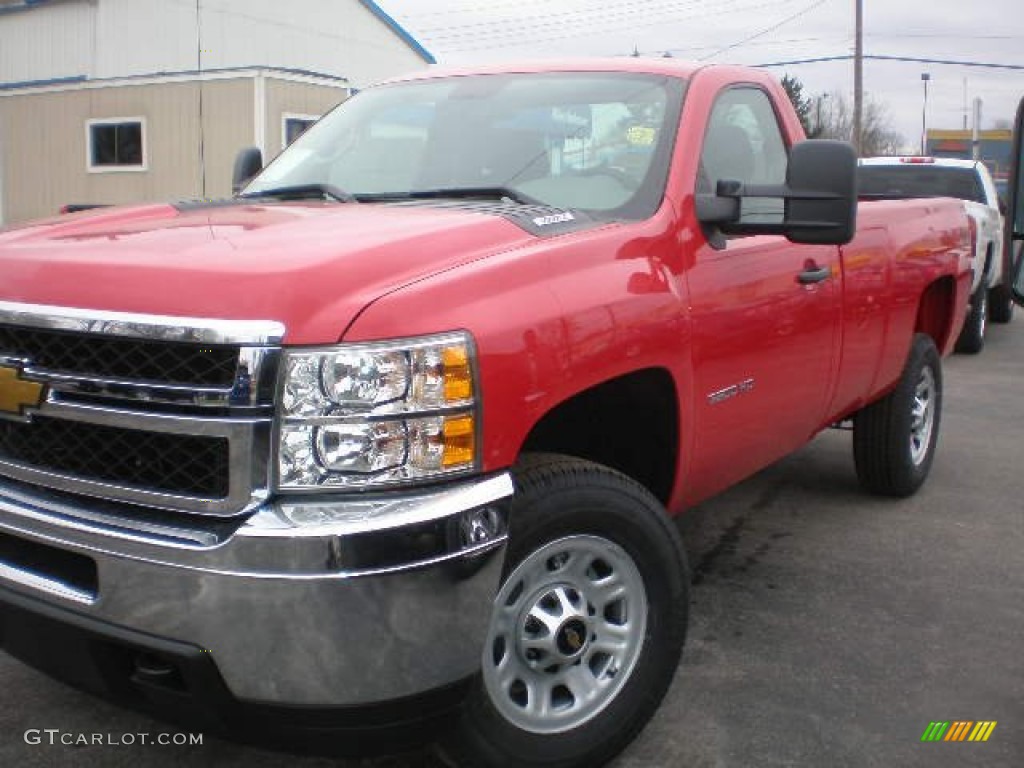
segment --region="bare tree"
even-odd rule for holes
[[[851,140],[853,131],[853,108],[843,93],[834,92],[814,97],[811,101],[808,118],[808,137]],[[869,95],[865,95],[862,117],[861,138],[861,154],[865,156],[898,154],[904,143],[903,136],[893,129],[891,119],[885,106]]]

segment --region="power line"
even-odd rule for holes
[[[473,40],[508,37],[520,39],[524,33],[529,34],[550,26],[556,21],[559,28],[564,29],[567,36],[578,36],[582,29],[612,25],[611,29],[631,29],[644,26],[667,24],[692,18],[689,12],[702,6],[699,0],[686,0],[682,2],[672,2],[654,6],[641,2],[616,7],[606,9],[599,13],[584,13],[573,11],[537,16],[523,16],[463,25],[451,25],[443,28],[446,32],[434,34],[429,30],[420,29],[416,32],[436,43],[468,39]],[[727,6],[732,6],[744,0],[729,0]]]
[[[487,12],[503,8],[511,8],[520,9],[524,6],[539,5],[549,5],[551,0],[512,0],[508,2],[497,2],[468,5],[432,11],[411,11],[391,12],[391,16],[400,16],[404,18],[432,17],[437,16],[446,16],[476,11]]]
[[[869,60],[891,61],[917,63],[1011,70],[1019,71],[1024,69],[1024,65],[1003,64],[987,62],[937,59],[917,57],[865,54],[863,58]],[[848,61],[854,58],[850,53],[845,55],[826,56],[756,64],[750,65],[759,68],[768,68],[828,62]]]
[[[788,23],[800,17],[805,15],[830,0],[815,0],[817,1],[780,21],[756,33],[705,56],[698,59],[700,61],[712,58],[772,32],[778,29]]]
[[[598,21],[607,18],[621,18],[625,16],[649,15],[659,12],[673,12],[701,5],[700,0],[663,0],[653,3],[642,0],[627,0],[612,6],[606,6],[597,11],[582,9],[527,15],[519,13],[485,21],[475,21],[462,24],[446,24],[442,26],[417,28],[418,33],[436,38],[443,37],[477,35],[473,30],[483,27],[493,32],[502,30],[494,28],[504,26],[518,29],[537,27],[532,22],[546,23],[561,23],[560,19],[573,20],[577,22]],[[444,34],[432,34],[438,32]]]
[[[732,6],[714,11],[678,18],[673,20],[659,19],[639,24],[632,22],[626,25],[618,25],[588,31],[590,35],[607,34],[626,31],[631,32],[638,29],[729,14],[741,13],[766,8],[777,8],[779,4],[778,0],[766,0],[766,1],[738,7]],[[515,41],[498,39],[484,42],[479,45],[449,48],[442,43],[435,45],[433,40],[427,40],[431,45],[440,49],[444,49],[446,53],[460,53],[506,47],[511,48],[533,45],[537,43],[576,38],[580,37],[579,26],[574,26],[571,30],[561,34],[538,37],[533,36]],[[536,31],[536,27],[531,27],[512,34],[520,35],[524,32]],[[481,35],[475,35],[473,39],[480,39]],[[735,3],[743,0],[734,0]]]

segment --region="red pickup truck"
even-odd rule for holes
[[[897,496],[913,493],[929,474],[943,403],[941,362],[962,327],[971,279],[971,238],[963,205],[950,199],[856,203],[854,152],[840,142],[806,141],[783,90],[759,70],[617,58],[425,74],[367,89],[325,117],[230,199],[82,212],[5,231],[0,241],[0,641],[9,652],[64,679],[139,707],[217,728],[296,733],[360,733],[360,745],[388,743],[389,725],[444,724],[444,753],[460,765],[597,765],[624,748],[653,714],[674,675],[687,629],[688,579],[683,547],[671,517],[800,447],[828,426],[850,422],[856,471],[868,491]],[[235,168],[239,182],[259,169],[259,157],[243,151]]]

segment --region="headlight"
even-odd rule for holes
[[[475,469],[477,423],[474,352],[470,337],[463,332],[378,343],[341,344],[331,348],[286,350],[277,457],[278,489],[296,490],[320,487],[373,487]]]

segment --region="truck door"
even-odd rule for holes
[[[794,244],[782,236],[762,235],[719,237],[698,244],[692,268],[688,270],[695,386],[695,446],[690,485],[697,497],[704,497],[757,470],[805,443],[821,426],[832,379],[839,328],[840,272],[838,247]],[[702,147],[697,192],[711,192],[720,178],[756,184],[782,184],[786,178],[787,146],[769,95],[754,85],[724,89],[714,103]],[[743,199],[742,219],[765,222],[782,220],[783,202],[775,199]]]

